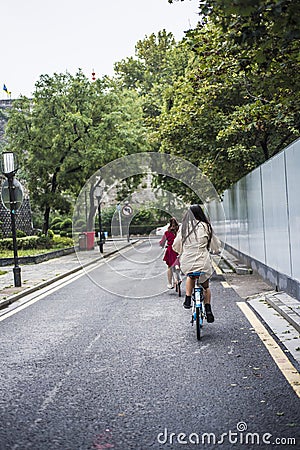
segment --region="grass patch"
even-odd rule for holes
[[[18,256],[21,257],[31,256],[35,256],[52,252],[56,250],[59,250],[63,248],[61,247],[57,247],[59,248],[41,249],[35,249],[21,250],[23,249],[18,250]],[[7,250],[3,250],[1,251],[0,252],[0,258],[11,258],[14,256],[13,251]]]
[[[8,273],[8,271],[0,270],[0,275],[6,275],[4,274]]]

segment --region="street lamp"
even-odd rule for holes
[[[103,246],[105,242],[105,240],[103,234],[102,227],[101,208],[101,202],[102,190],[100,186],[96,186],[95,191],[95,195],[97,199],[98,205],[98,212],[99,230],[99,245],[100,253],[103,253]]]
[[[14,184],[14,175],[18,168],[16,162],[15,158],[14,153],[10,152],[2,152],[2,172],[6,177],[8,181],[9,198],[11,221],[11,226],[13,243],[14,261],[14,266],[13,270],[14,278],[14,283],[15,287],[21,287],[21,269],[18,263],[18,252],[17,248],[16,227],[15,216],[17,207],[16,202],[16,198],[15,191],[16,187]]]

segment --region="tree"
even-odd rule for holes
[[[212,177],[217,188],[221,191],[255,167],[282,149],[283,145],[287,144],[299,136],[300,128],[299,78],[297,67],[293,53],[282,54],[259,63],[258,55],[261,50],[254,47],[246,47],[233,40],[230,32],[226,33],[221,25],[207,20],[206,23],[187,33],[185,42],[194,55],[190,61],[184,78],[174,83],[165,93],[165,108],[160,118],[158,133],[163,151],[186,157],[192,162],[201,167],[208,176]]]
[[[186,54],[177,45],[173,35],[165,30],[162,30],[155,35],[154,33],[137,42],[135,50],[135,58],[128,58],[115,64],[115,70],[116,76],[123,87],[134,89],[142,99],[145,124],[149,127],[149,131],[156,126],[156,119],[159,118],[163,108],[163,92],[172,83],[174,79],[183,76],[188,59]],[[151,141],[151,136],[149,136],[153,149],[158,150],[159,147]]]
[[[50,213],[53,209],[66,213],[70,210],[73,198],[78,194],[85,181],[101,166],[114,159],[127,153],[140,151],[146,148],[144,130],[140,120],[142,112],[137,96],[133,92],[121,91],[115,83],[106,78],[97,80],[91,84],[80,70],[75,76],[68,74],[41,75],[32,99],[23,97],[14,102],[6,131],[9,148],[17,153],[33,200],[44,212],[43,232],[48,233]]]

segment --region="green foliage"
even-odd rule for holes
[[[122,222],[125,227],[126,223],[130,225],[130,234],[148,234],[156,228],[167,223],[170,217],[163,211],[154,207],[144,208],[138,207],[138,208],[133,205],[134,213],[130,219],[122,218]],[[102,227],[104,231],[111,233],[111,226],[113,217],[115,214],[114,222],[118,223],[118,214],[116,214],[116,206],[113,206],[102,209]],[[117,229],[113,230],[113,234],[118,234],[119,229],[117,224]],[[75,231],[79,231],[77,227]],[[96,229],[98,224],[96,222]]]
[[[116,212],[116,206],[111,206],[109,207],[103,208],[101,212],[102,224],[103,231],[104,230],[110,232],[111,224],[113,217]],[[77,232],[77,227],[76,230]]]
[[[234,182],[282,149],[300,135],[300,82],[298,69],[300,60],[299,33],[299,0],[264,1],[260,0],[208,0],[199,3],[199,26],[189,31],[181,42],[176,43],[172,36],[164,31],[152,35],[137,43],[135,58],[128,58],[115,65],[116,75],[122,86],[136,91],[142,100],[145,123],[148,129],[148,138],[153,150],[170,153],[187,159],[201,169],[211,180],[220,193]],[[159,175],[153,180],[157,187],[163,187],[177,193],[186,200],[192,200],[192,193],[175,181]]]
[[[63,218],[61,217],[56,216],[51,220],[50,224],[51,228],[56,229],[60,229],[61,227],[61,223],[63,222]]]
[[[148,223],[153,223],[155,220],[155,212],[150,209],[140,209],[134,216],[131,222],[132,225],[138,225]]]
[[[67,74],[42,75],[36,85],[32,100],[25,97],[15,100],[6,129],[8,148],[17,154],[31,195],[31,201],[43,211],[43,232],[46,233],[49,227],[50,212],[54,210],[60,213],[70,215],[73,205],[73,200],[78,194],[85,181],[101,166],[118,157],[146,149],[145,131],[141,120],[142,110],[138,96],[133,91],[121,90],[118,84],[107,78],[91,83],[80,70],[75,76]]]
[[[50,228],[47,233],[47,235],[52,241],[53,239],[55,234],[54,233]]]
[[[23,250],[38,248],[38,243],[39,237],[35,236],[29,236],[31,237],[21,238],[17,238],[17,245],[18,249],[25,249]],[[13,250],[13,242],[12,238],[3,238],[5,239],[0,239],[0,251],[5,250]]]
[[[56,248],[65,248],[74,246],[73,239],[69,237],[64,237],[56,235],[53,238],[53,246]]]
[[[153,150],[159,150],[159,143],[153,137],[152,129],[155,129],[164,105],[164,92],[172,82],[183,75],[188,61],[187,53],[181,51],[180,45],[176,45],[174,37],[171,33],[167,33],[165,29],[155,35],[154,33],[142,40],[138,41],[136,45],[135,58],[128,58],[114,65],[117,78],[122,87],[128,88],[137,92],[141,100],[141,104],[143,109],[143,118],[148,130],[148,140]]]
[[[60,226],[60,230],[64,231],[72,229],[72,219],[69,218],[65,219],[65,220],[61,222]]]
[[[17,246],[18,250],[32,250],[41,249],[39,250],[48,249],[57,249],[69,247],[73,247],[73,241],[71,238],[54,235],[53,236],[49,229],[48,235],[34,236],[30,236],[19,238],[17,238]],[[13,242],[11,238],[7,238],[3,239],[0,239],[0,252],[4,252],[8,250],[13,252]]]
[[[244,175],[275,154],[300,135],[300,81],[294,52],[276,54],[268,53],[268,59],[259,59],[263,48],[248,42],[242,45],[232,38],[232,30],[225,32],[220,23],[207,20],[205,24],[188,32],[182,44],[181,49],[191,55],[184,77],[172,83],[164,92],[164,107],[153,135],[160,144],[160,150],[186,158],[201,169],[212,181],[217,189],[221,192]],[[167,186],[166,180],[162,178],[163,186]],[[294,49],[300,45],[293,42]]]
[[[137,152],[152,150],[169,153],[186,159],[202,170],[220,192],[300,136],[300,79],[299,75],[300,49],[299,42],[300,0],[235,0],[205,0],[199,3],[199,24],[194,30],[190,30],[180,42],[176,42],[173,35],[163,30],[137,42],[135,56],[123,60],[115,64],[115,77],[99,79],[92,83],[80,71],[74,76],[67,74],[42,75],[36,86],[32,101],[24,97],[15,101],[6,130],[9,149],[17,153],[22,169],[22,175],[27,182],[34,207],[34,216],[39,228],[41,223],[40,211],[43,211],[43,233],[47,232],[52,211],[61,216],[51,221],[51,230],[69,235],[71,227],[63,224],[64,219],[71,216],[74,201],[85,181],[99,168],[118,157]],[[193,200],[192,193],[179,183],[168,177],[158,176],[153,178],[157,187],[163,187],[189,201]],[[128,196],[140,184],[140,176],[135,176],[123,181],[119,187],[119,201]],[[79,225],[80,231],[93,229],[96,207],[91,194],[89,217]],[[108,228],[115,208],[103,210],[103,229]]]
[[[36,242],[36,248],[52,248],[52,244],[53,242],[51,237],[49,236],[51,235],[43,235],[39,236]]]
[[[17,238],[26,237],[26,233],[24,231],[20,230],[16,230],[16,234]]]

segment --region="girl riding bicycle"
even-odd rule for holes
[[[203,210],[200,205],[196,204],[191,206],[185,214],[182,223],[182,225],[173,244],[173,249],[180,254],[181,271],[187,275],[196,272],[205,272],[205,275],[200,275],[199,279],[200,283],[203,287],[204,293],[204,298],[207,321],[213,323],[214,317],[211,308],[211,292],[209,286],[209,279],[214,272],[209,252],[220,253],[220,242],[213,232],[211,225]],[[195,284],[195,277],[189,275],[186,282],[186,296],[183,305],[186,309],[191,308],[191,297]]]
[[[167,275],[168,281],[168,286],[167,284],[168,289],[172,289],[174,287],[173,280],[173,275],[172,268],[175,264],[179,264],[178,261],[178,254],[173,250],[172,245],[179,229],[179,225],[176,219],[173,216],[170,220],[169,226],[159,243],[162,247],[167,245],[163,260],[165,261],[168,267]]]

